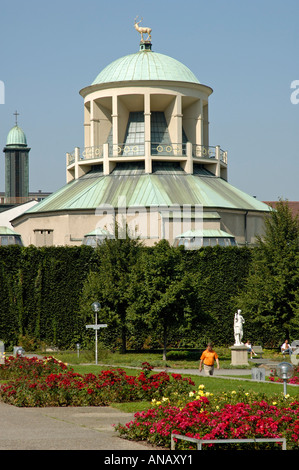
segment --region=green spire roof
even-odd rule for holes
[[[200,83],[191,70],[179,61],[163,54],[152,52],[150,48],[145,48],[136,53],[125,56],[114,61],[103,69],[92,83],[92,85],[114,82],[137,80],[165,80],[189,82],[198,84]]]
[[[17,125],[15,125],[9,132],[7,138],[6,146],[19,146],[26,147],[27,143],[26,136],[22,129]]]

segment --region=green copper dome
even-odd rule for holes
[[[6,146],[20,146],[24,147],[28,145],[27,144],[26,136],[22,129],[17,125],[16,124],[9,132],[7,138]]]
[[[155,80],[178,81],[194,83],[198,84],[200,83],[196,77],[190,69],[180,62],[166,55],[154,52],[149,49],[145,49],[133,54],[127,55],[114,61],[103,69],[92,83],[92,85],[114,82],[137,80]]]

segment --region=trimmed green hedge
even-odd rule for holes
[[[28,247],[10,246],[0,248],[0,337],[8,347],[16,344],[22,337],[24,341],[32,341],[32,348],[42,342],[48,345],[63,347],[73,345],[81,334],[82,325],[78,322],[77,310],[78,302],[83,282],[94,260],[94,251],[89,247],[49,247],[37,248],[32,246]]]
[[[199,344],[203,347],[208,341],[212,341],[219,345],[226,345],[233,344],[234,339],[233,332],[233,326],[234,314],[238,307],[235,302],[236,295],[243,289],[245,281],[248,275],[252,257],[253,249],[245,247],[244,248],[230,247],[224,248],[218,246],[214,247],[207,247],[199,250],[186,252],[185,255],[187,259],[188,270],[195,273],[200,277],[202,289],[202,310],[211,317],[211,321],[199,329],[203,339]],[[198,330],[193,332],[192,336],[198,335]],[[247,327],[247,318],[245,318],[246,324]]]
[[[7,349],[21,342],[26,350],[33,350],[42,343],[61,348],[75,347],[76,342],[86,340],[85,317],[80,312],[79,304],[85,279],[90,271],[95,271],[99,263],[98,253],[88,246],[70,247],[47,247],[39,248],[32,246],[26,247],[10,246],[0,248],[0,339],[4,341]],[[247,276],[252,256],[252,250],[247,248],[236,248],[208,247],[195,251],[185,251],[184,258],[188,271],[199,276],[202,288],[201,295],[203,308],[213,319],[208,325],[197,325],[192,332],[176,331],[171,338],[172,346],[180,345],[185,346],[204,343],[208,340],[212,340],[219,344],[231,344],[233,337],[232,325],[234,312],[237,307],[232,300],[243,284]]]

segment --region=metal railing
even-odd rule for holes
[[[220,160],[225,163],[227,164],[227,151],[222,151],[224,150],[220,149]]]
[[[140,143],[131,143],[133,144],[125,143],[113,144],[109,146],[109,156],[140,156],[144,156],[145,152],[145,146],[144,142]]]
[[[217,147],[215,146],[209,146],[193,144],[192,147],[192,156],[196,158],[203,158],[216,159],[217,157]],[[227,152],[219,148],[219,152],[220,160],[225,163],[227,163]]]
[[[186,143],[178,144],[180,143],[159,143],[151,142],[151,155],[154,156],[179,156],[186,155]]]
[[[263,442],[282,443],[282,450],[287,450],[286,443],[286,438],[259,438],[237,439],[200,439],[188,437],[183,435],[175,434],[171,434],[171,450],[175,450],[175,439],[184,440],[190,442],[197,443],[197,450],[202,450],[202,444],[213,444],[236,443],[261,443]]]
[[[67,162],[68,166],[73,164],[75,161],[75,152],[71,152],[73,153],[68,153],[67,156]]]
[[[85,147],[80,156],[80,160],[98,159],[103,158],[103,145],[101,145],[99,146]]]
[[[127,143],[109,144],[109,157],[120,157],[145,156],[145,142],[141,142],[139,143]],[[150,150],[151,156],[187,156],[187,143],[168,143],[150,142]],[[227,163],[227,152],[215,146],[209,146],[192,144],[192,156],[196,158],[215,159],[219,158],[222,162]],[[103,159],[104,145],[95,146],[85,147],[81,153],[78,148],[78,155],[79,161],[95,159]],[[71,153],[67,153],[67,165],[69,166],[75,163],[76,157],[76,150]]]
[[[109,156],[145,156],[145,142],[141,143],[136,143],[132,144],[124,143],[114,144],[109,146]],[[186,155],[186,144],[166,143],[159,143],[151,142],[151,156],[177,156]]]
[[[192,147],[192,153],[193,157],[200,158],[216,158],[216,147],[214,146],[209,146],[193,144]]]

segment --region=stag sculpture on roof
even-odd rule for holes
[[[137,31],[141,34],[141,41],[143,42],[152,40],[151,39],[151,33],[152,29],[148,27],[140,27],[139,25],[143,19],[142,17],[137,23],[136,19],[137,21],[138,16],[137,16],[134,21],[134,26]],[[148,35],[145,41],[142,34],[146,34]]]

